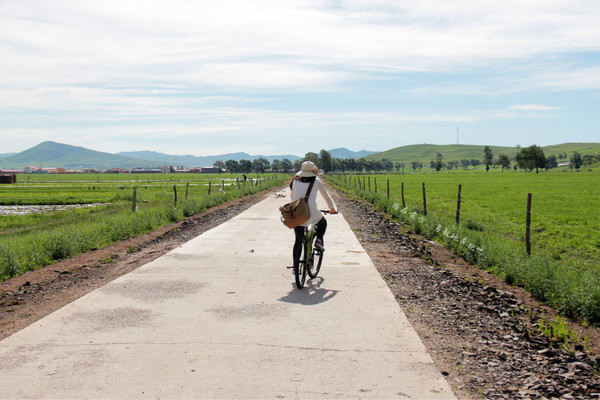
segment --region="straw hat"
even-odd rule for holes
[[[310,161],[304,161],[302,165],[301,170],[296,175],[300,177],[309,177],[316,176],[316,173],[317,169],[314,163]]]

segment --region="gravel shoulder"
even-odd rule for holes
[[[439,368],[446,377],[458,397],[463,399],[484,398],[496,399],[513,398],[600,398],[600,378],[594,368],[598,363],[599,329],[574,324],[570,326],[582,337],[587,335],[590,342],[569,351],[562,349],[538,333],[537,324],[540,317],[553,318],[555,313],[537,302],[525,291],[507,285],[496,277],[466,263],[436,244],[411,234],[363,201],[350,198],[331,190],[337,205],[358,237]],[[156,258],[240,213],[259,201],[277,192],[280,187],[242,199],[238,199],[140,237],[127,240],[105,248],[78,256],[0,283],[0,340],[31,324],[74,300]]]
[[[458,397],[465,399],[481,398],[502,399],[579,398],[583,399],[600,398],[600,378],[594,368],[599,362],[597,350],[600,340],[599,329],[571,324],[571,328],[582,337],[589,336],[589,343],[569,350],[563,349],[539,333],[538,322],[541,317],[551,319],[557,316],[552,309],[543,306],[522,289],[507,285],[497,277],[467,263],[435,243],[409,233],[401,226],[387,218],[366,202],[344,196],[338,192],[334,194],[336,203],[353,229],[439,368],[446,377]]]

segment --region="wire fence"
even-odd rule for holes
[[[422,189],[423,197],[419,199],[421,193],[416,193],[414,182],[410,193],[402,181],[400,192],[390,189],[390,179],[384,176],[374,177],[366,175],[336,175],[337,180],[347,187],[361,190],[367,192],[376,192],[398,202],[402,201],[401,205],[417,210],[426,215],[432,212],[439,216],[449,219],[456,215],[457,224],[467,219],[469,223],[485,224],[488,228],[502,235],[507,236],[513,239],[524,240],[529,236],[532,228],[531,223],[535,223],[534,231],[539,234],[546,231],[561,233],[571,239],[577,239],[581,241],[588,241],[594,237],[598,237],[600,230],[596,226],[588,227],[579,223],[567,224],[545,214],[543,210],[535,208],[527,209],[527,197],[523,197],[520,209],[491,210],[485,205],[481,204],[474,196],[466,195],[464,185],[457,185],[454,197],[449,196],[447,192],[438,191],[436,186],[422,182]],[[531,192],[527,194],[535,199],[536,194]],[[595,247],[600,248],[600,241]],[[579,222],[581,217],[575,219]],[[453,211],[454,203],[456,207]]]

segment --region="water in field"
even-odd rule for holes
[[[17,215],[23,215],[40,213],[60,211],[65,211],[75,209],[89,208],[107,205],[109,203],[94,203],[92,204],[83,204],[61,205],[10,205],[6,206],[4,205],[0,205],[0,216]]]

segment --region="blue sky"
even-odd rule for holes
[[[48,139],[107,152],[149,150],[172,154],[210,155],[242,151],[252,154],[296,154],[335,148],[383,150],[417,143],[456,144],[458,130],[461,144],[517,145],[600,142],[600,2],[595,0],[419,1],[365,0],[336,1],[224,0],[214,1],[90,0],[0,0],[0,153],[19,152]]]

